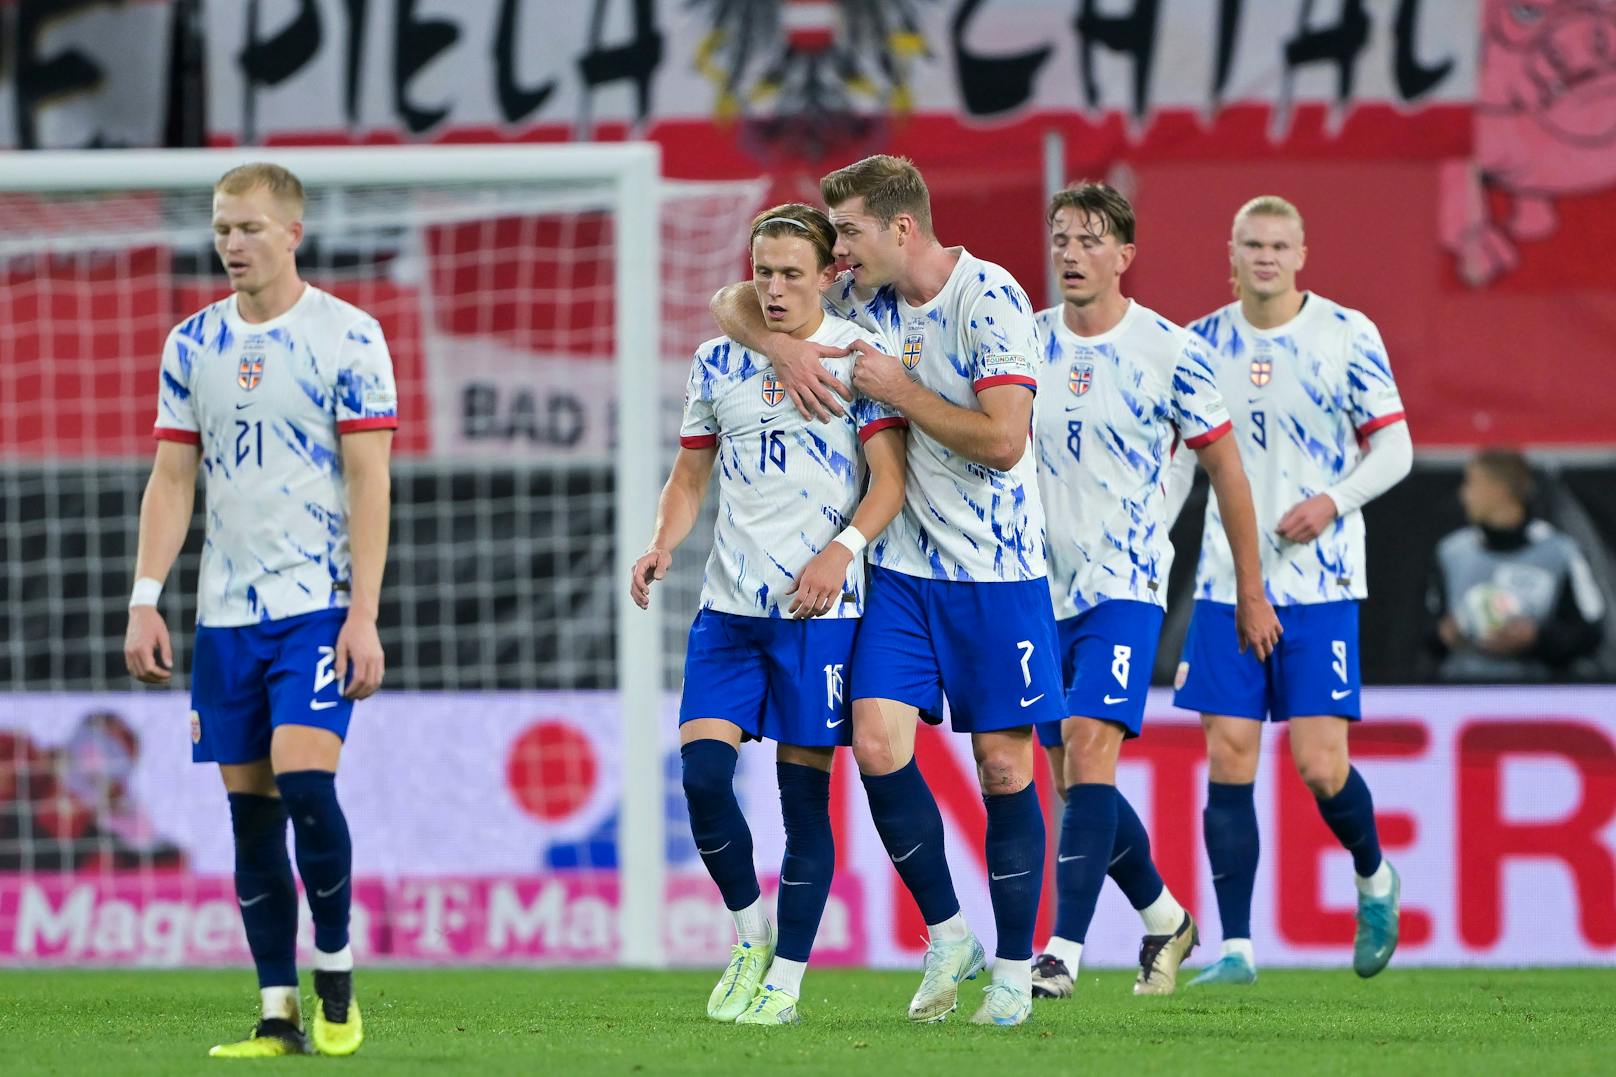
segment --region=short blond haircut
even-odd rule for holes
[[[826,175],[821,179],[821,194],[827,206],[833,208],[854,198],[863,198],[866,211],[885,227],[899,214],[907,214],[914,219],[921,232],[928,236],[933,235],[929,191],[919,171],[909,158],[875,154]]]
[[[815,252],[817,267],[822,270],[834,263],[835,233],[825,213],[815,207],[800,203],[785,203],[763,210],[752,221],[749,243],[759,237],[784,238],[801,238],[809,242]]]
[[[1278,195],[1262,195],[1251,199],[1239,208],[1233,219],[1233,226],[1237,227],[1241,220],[1250,216],[1272,216],[1292,219],[1297,223],[1299,230],[1305,232],[1305,225],[1298,209],[1293,203]]]
[[[253,162],[236,167],[226,172],[214,185],[215,194],[241,195],[257,189],[265,189],[279,202],[291,210],[293,219],[302,219],[305,207],[305,197],[303,185],[296,175],[282,166],[267,162]]]

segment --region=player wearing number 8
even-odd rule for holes
[[[213,234],[234,293],[184,320],[168,337],[161,362],[155,465],[142,502],[139,547],[124,657],[132,675],[154,684],[169,680],[172,650],[156,597],[188,531],[198,469],[206,470],[206,524],[191,684],[193,761],[218,763],[228,794],[236,852],[235,884],[261,990],[262,1019],[248,1040],[213,1048],[216,1057],[252,1057],[305,1052],[295,957],[297,896],[284,836],[289,819],[315,928],[314,1047],[326,1054],[352,1054],[363,1040],[359,1011],[352,997],[352,956],[348,938],[352,855],[347,826],[333,781],[354,701],[374,693],[382,680],[384,659],[375,623],[388,539],[390,443],[399,419],[390,356],[374,318],[301,280],[294,259],[303,235],[304,192],[296,177],[281,167],[256,163],[227,172],[214,189]]]
[[[1239,577],[1241,642],[1265,658],[1278,633],[1278,621],[1263,593],[1251,498],[1204,344],[1197,337],[1122,294],[1121,279],[1134,259],[1135,214],[1124,196],[1102,183],[1079,183],[1056,194],[1045,214],[1051,237],[1050,253],[1063,302],[1037,315],[1041,339],[1040,400],[1034,427],[1040,489],[1045,504],[1050,584],[1061,650],[1067,718],[1038,726],[1066,803],[1056,867],[1057,912],[1054,933],[1033,965],[1033,990],[1042,997],[1069,996],[1099,893],[1109,873],[1145,921],[1136,994],[1171,994],[1179,965],[1197,939],[1196,924],[1169,892],[1151,860],[1148,833],[1114,783],[1122,741],[1140,734],[1172,559],[1164,481],[1175,449],[1181,441],[1204,461],[1222,498]]]
[[[1380,334],[1366,316],[1296,287],[1306,256],[1301,214],[1284,199],[1268,196],[1249,201],[1235,216],[1229,250],[1237,300],[1192,326],[1211,347],[1214,375],[1228,405],[1251,484],[1262,540],[1262,572],[1269,598],[1279,610],[1285,634],[1266,664],[1237,653],[1233,628],[1234,574],[1220,522],[1226,507],[1216,490],[1207,507],[1194,611],[1177,677],[1176,705],[1201,712],[1208,743],[1210,781],[1203,828],[1223,925],[1224,954],[1193,983],[1250,983],[1256,976],[1249,921],[1259,842],[1252,798],[1263,719],[1288,720],[1291,754],[1325,821],[1353,858],[1359,896],[1354,966],[1360,976],[1372,976],[1385,966],[1396,946],[1400,880],[1381,855],[1369,788],[1348,760],[1348,725],[1360,717],[1357,610],[1367,591],[1361,506],[1402,479],[1411,468],[1412,450],[1403,409]],[[1188,475],[1175,467],[1174,490],[1186,492]]]
[[[904,502],[904,422],[896,413],[860,397],[847,415],[822,424],[803,419],[787,401],[767,358],[723,337],[702,345],[691,366],[679,454],[660,499],[654,537],[632,570],[631,593],[641,608],[695,522],[715,464],[720,470],[717,522],[698,612],[689,636],[680,719],[683,780],[697,850],[735,919],[739,942],[707,1005],[714,1020],[767,1024],[794,1023],[805,967],[829,891],[835,856],[827,801],[834,747],[851,743],[846,677],[866,598],[863,546],[883,532]],[[820,293],[834,282],[832,229],[823,212],[793,203],[763,211],[752,224],[753,299],[771,331],[839,349],[859,338],[857,327],[823,313]],[[778,903],[778,933],[763,914],[750,834],[732,785],[742,739],[774,740],[786,839]],[[825,360],[838,376],[849,376],[852,358]],[[861,500],[866,460],[871,481]]]

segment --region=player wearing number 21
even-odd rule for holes
[[[829,891],[836,856],[828,807],[833,750],[852,741],[847,687],[854,640],[867,601],[863,546],[884,532],[904,503],[905,422],[896,412],[860,396],[843,417],[815,423],[796,412],[767,357],[725,337],[702,345],[691,364],[679,454],[660,498],[653,538],[632,569],[631,595],[642,608],[695,523],[714,466],[720,469],[717,519],[698,612],[690,630],[680,714],[682,777],[696,849],[736,921],[738,940],[706,1007],[711,1019],[748,1024],[794,1024],[803,976]],[[750,235],[753,298],[769,331],[842,351],[862,335],[858,327],[823,312],[822,293],[834,283],[834,233],[825,213],[804,204],[783,204],[755,218]],[[775,927],[765,917],[753,861],[753,840],[732,786],[742,739],[773,740],[786,838]],[[825,359],[835,377],[850,379],[854,356]]]
[[[1360,717],[1357,604],[1367,596],[1362,506],[1407,475],[1413,450],[1384,344],[1374,324],[1363,314],[1296,286],[1307,255],[1300,212],[1285,199],[1264,195],[1245,204],[1235,215],[1229,249],[1237,300],[1191,326],[1210,346],[1215,376],[1230,412],[1257,511],[1264,583],[1285,632],[1266,665],[1236,651],[1233,602],[1235,582],[1220,490],[1208,502],[1195,590],[1197,599],[1176,680],[1175,705],[1201,712],[1210,755],[1208,799],[1202,822],[1223,928],[1223,955],[1191,984],[1250,983],[1256,976],[1249,921],[1259,842],[1252,796],[1264,718],[1288,722],[1290,750],[1300,775],[1315,796],[1320,814],[1353,859],[1359,897],[1353,968],[1365,978],[1384,968],[1397,944],[1400,881],[1381,854],[1370,789],[1348,759],[1348,726]]]
[[[375,623],[388,539],[390,488],[388,460],[398,406],[389,353],[375,319],[300,279],[294,257],[303,235],[304,194],[297,177],[276,165],[254,164],[231,170],[215,185],[213,239],[234,293],[184,320],[167,338],[160,371],[155,464],[142,501],[136,574],[124,651],[130,673],[146,683],[167,683],[173,670],[169,633],[156,604],[162,584],[188,533],[198,470],[206,471],[206,519],[191,686],[193,761],[218,763],[228,796],[235,847],[235,887],[262,994],[262,1019],[246,1040],[213,1048],[215,1057],[259,1057],[308,1052],[300,1011],[295,952],[298,899],[285,839],[289,819],[315,929],[313,1047],[325,1054],[352,1054],[363,1041],[359,1010],[353,999],[349,923],[352,851],[333,780],[355,702],[380,686],[385,662]]]

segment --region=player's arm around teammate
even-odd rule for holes
[[[794,405],[804,418],[823,421],[846,414],[842,400],[852,401],[854,394],[847,384],[828,369],[822,360],[850,355],[850,348],[825,345],[787,334],[770,332],[758,311],[752,286],[747,282],[738,282],[721,288],[710,300],[709,308],[714,320],[725,334],[768,357],[778,379]]]

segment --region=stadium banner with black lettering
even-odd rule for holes
[[[614,838],[620,779],[615,695],[604,693],[385,694],[359,707],[338,782],[355,840],[355,946],[365,961],[602,964],[615,959],[618,880]],[[1382,846],[1403,877],[1400,965],[1604,965],[1616,960],[1616,688],[1366,689],[1364,722],[1353,729],[1353,759],[1374,790]],[[213,768],[188,762],[194,723],[182,693],[0,696],[0,964],[205,965],[248,961],[232,890],[229,815]],[[1264,966],[1349,964],[1354,896],[1351,867],[1294,771],[1281,727],[1268,729],[1255,797],[1264,840],[1253,905],[1254,945]],[[1167,882],[1215,943],[1217,916],[1199,826],[1207,770],[1199,725],[1160,692],[1152,695],[1144,737],[1128,744],[1118,782],[1149,827],[1155,856]],[[872,828],[850,757],[838,759],[831,804],[839,862],[814,962],[917,968],[926,932]],[[968,739],[926,728],[916,749],[945,819],[949,857],[967,918],[989,947],[994,941],[981,843],[985,822]],[[666,799],[669,882],[663,930],[677,964],[723,964],[732,935],[731,919],[698,862],[676,783]],[[738,781],[767,901],[772,899],[783,844],[770,750],[744,749]],[[1112,887],[1106,890],[1084,953],[1089,965],[1127,966],[1137,950],[1139,919]],[[677,773],[676,701],[669,698],[663,728],[669,773]],[[1052,895],[1046,885],[1038,937],[1048,932]],[[1052,828],[1059,812],[1041,775]]]
[[[83,0],[5,0],[0,11],[0,150],[162,146],[167,126],[175,0],[135,0],[119,4]]]
[[[1131,197],[1140,215],[1139,248],[1126,289],[1169,317],[1186,323],[1229,300],[1225,249],[1233,210],[1256,193],[1284,193],[1303,209],[1311,254],[1302,283],[1372,316],[1386,339],[1418,445],[1613,443],[1602,397],[1580,387],[1608,383],[1609,295],[1616,290],[1616,265],[1596,238],[1616,211],[1616,10],[1578,0],[1367,0],[1321,5],[1310,0],[1110,2],[1082,0],[482,0],[363,5],[334,0],[265,5],[207,3],[209,137],[216,145],[655,138],[670,176],[702,179],[771,176],[771,196],[815,199],[817,175],[872,151],[908,154],[925,170],[941,237],[1008,267],[1034,295],[1047,294],[1042,210],[1047,147],[1059,144],[1064,177],[1105,177]],[[1555,360],[1547,369],[1517,352],[1516,340]]]

